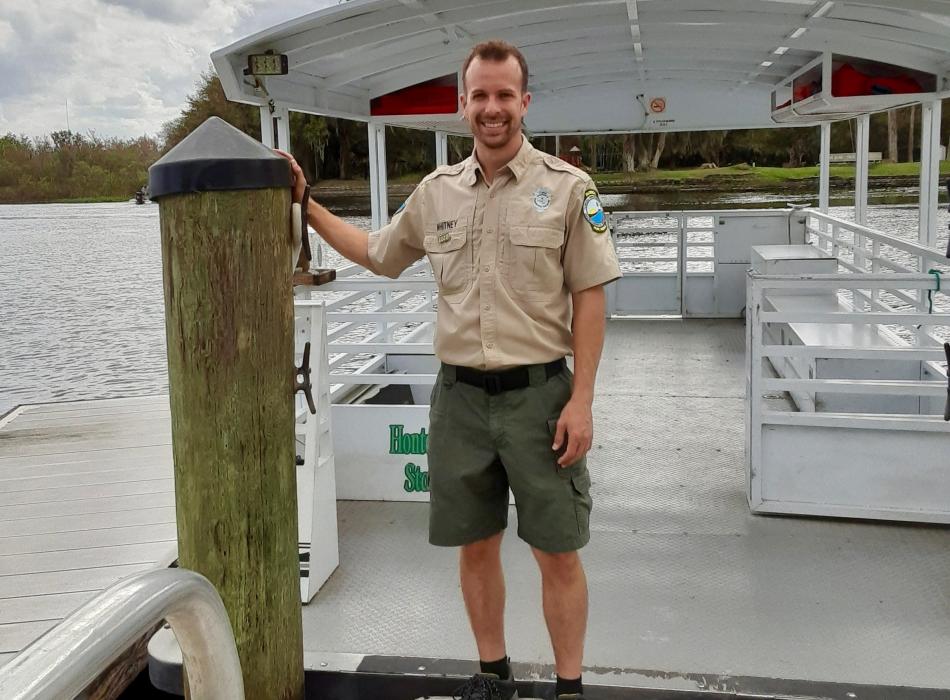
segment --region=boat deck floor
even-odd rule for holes
[[[950,530],[944,527],[751,515],[747,504],[744,450],[744,331],[740,320],[620,320],[609,323],[595,403],[595,441],[588,461],[593,481],[592,541],[582,552],[591,591],[584,684],[828,697],[898,697],[879,688],[905,686],[913,697],[947,697],[950,690]],[[175,542],[167,404],[161,397],[24,407],[0,429],[0,654],[16,651],[82,601],[123,574],[161,563]],[[424,672],[476,656],[459,592],[456,551],[427,545],[427,504],[339,502],[340,566],[303,612],[305,658],[308,668]],[[507,645],[519,674],[550,678],[552,655],[541,611],[540,577],[527,545],[517,539],[513,508],[503,548],[507,587]]]

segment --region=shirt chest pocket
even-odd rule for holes
[[[534,226],[510,226],[507,250],[506,283],[513,293],[528,299],[541,299],[551,297],[560,291],[564,283],[564,276],[561,260],[561,249],[564,239],[564,232],[562,228],[533,225]]]
[[[424,248],[428,257],[439,292],[448,301],[454,301],[449,297],[461,295],[470,288],[472,279],[472,247],[469,234],[469,227],[465,225],[448,232],[427,231],[424,238]]]

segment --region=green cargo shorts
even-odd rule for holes
[[[514,495],[518,517],[518,536],[535,548],[547,552],[575,551],[589,542],[589,516],[592,506],[586,456],[568,468],[561,468],[552,447],[557,419],[571,394],[572,376],[567,368],[547,379],[543,364],[529,367],[530,386],[492,395],[479,387],[456,381],[454,366],[443,365],[432,391],[428,448],[430,499],[430,543],[441,546],[458,546],[481,540],[507,528],[509,487]]]

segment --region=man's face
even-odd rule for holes
[[[465,76],[466,91],[460,98],[463,113],[479,146],[491,149],[503,149],[514,139],[520,139],[521,125],[531,97],[530,93],[521,93],[522,79],[519,63],[512,55],[504,61],[485,61],[477,56],[472,60]]]

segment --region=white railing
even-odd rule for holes
[[[685,269],[688,274],[714,274],[715,245],[713,217],[723,212],[701,211],[657,212],[615,211],[610,214],[611,231],[623,273],[641,275],[659,274],[666,275]]]
[[[806,231],[812,243],[825,252],[837,257],[840,270],[864,275],[929,273],[933,269],[935,280],[944,292],[950,285],[950,261],[941,251],[809,209],[807,213]],[[871,285],[850,288],[850,303],[855,309],[874,310],[886,313],[915,309],[921,313],[928,313],[932,306],[936,311],[950,310],[946,294],[927,293],[928,289],[920,288],[913,293],[907,288],[894,287],[892,278],[888,277],[889,289]],[[918,345],[939,345],[950,339],[950,327],[932,323],[895,319],[886,323],[895,324],[898,320],[903,328],[891,328],[905,343],[912,341]]]
[[[387,355],[432,356],[436,314],[434,301],[436,288],[428,263],[423,259],[405,271],[401,277],[394,280],[379,277],[354,264],[337,270],[337,280],[311,289],[295,302],[297,312],[318,304],[326,304],[327,336],[327,349],[329,357],[331,400],[336,401],[345,396],[354,385],[434,384],[435,373],[395,373],[387,368]]]
[[[182,569],[159,569],[128,577],[95,597],[25,649],[0,670],[0,698],[7,700],[61,700],[80,696],[103,670],[163,619],[169,623],[187,660],[190,697],[196,700],[242,700],[244,696],[243,678],[230,622],[220,597],[208,580],[194,572]]]
[[[747,495],[752,512],[950,523],[950,460],[950,423],[944,420],[948,390],[944,348],[897,342],[882,330],[893,322],[903,325],[950,323],[950,311],[921,312],[912,307],[905,311],[853,307],[840,300],[870,287],[881,290],[881,297],[899,290],[936,294],[936,279],[931,275],[915,273],[820,274],[793,276],[748,274],[746,448]]]
[[[948,389],[943,345],[914,345],[893,342],[889,335],[879,334],[880,342],[868,342],[868,334],[854,331],[865,327],[877,334],[883,324],[909,327],[950,326],[950,310],[929,312],[891,310],[883,303],[873,309],[834,304],[818,311],[812,303],[799,310],[776,310],[775,298],[827,299],[873,288],[890,295],[899,290],[918,291],[940,297],[940,306],[946,308],[947,294],[937,290],[937,282],[932,275],[912,273],[881,273],[792,276],[748,274],[747,355],[751,422],[760,427],[762,423],[862,427],[892,427],[899,424],[903,430],[950,431],[950,425],[941,419]],[[820,407],[820,395],[873,395],[879,398],[878,409],[846,412],[802,411],[767,406],[767,397],[778,392],[804,396]],[[767,331],[769,325],[798,324],[841,325],[847,332],[825,334],[837,342],[833,345],[799,341],[783,344]],[[834,376],[838,370],[820,371],[815,368],[818,360],[846,360],[851,364],[843,376]],[[888,409],[887,397],[910,397],[919,401],[915,411]],[[782,367],[787,359],[808,367],[807,371],[779,372],[779,377],[770,376],[769,366]],[[910,377],[886,378],[888,368],[895,368],[895,361],[909,370]],[[848,376],[881,377],[874,379],[855,379]]]

